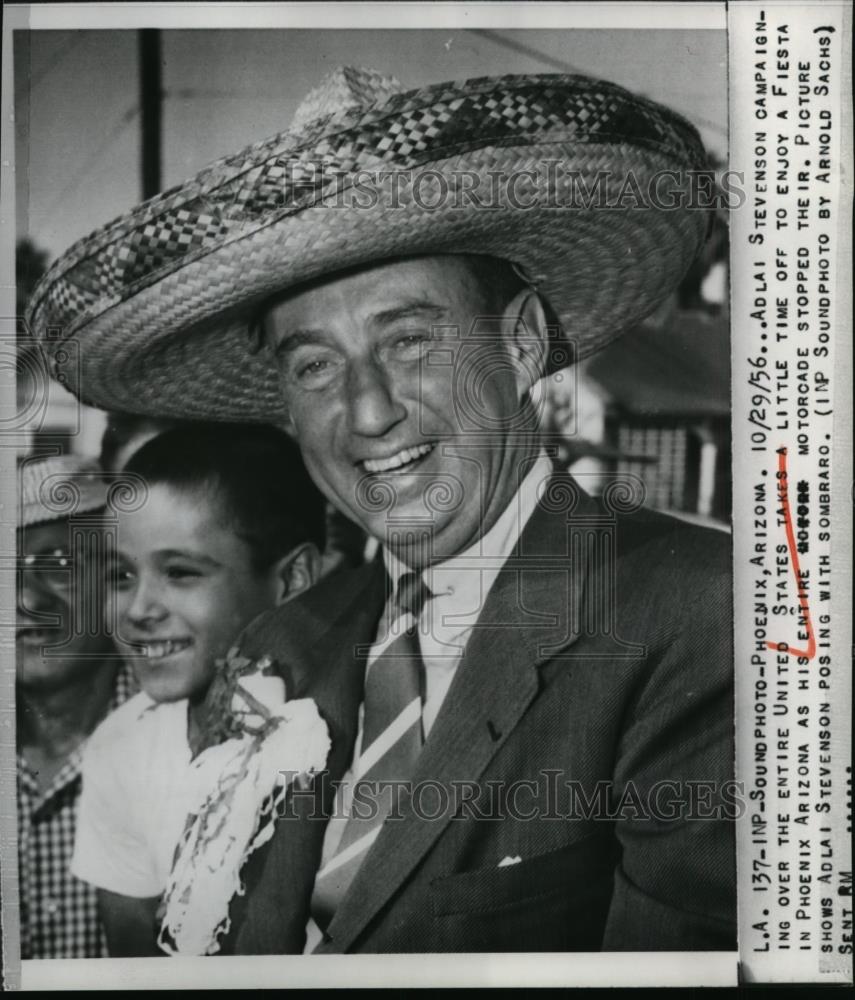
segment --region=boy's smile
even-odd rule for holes
[[[163,659],[184,651],[192,644],[192,638],[182,638],[180,639],[162,639],[140,643],[139,647],[141,653],[147,657],[149,661]]]

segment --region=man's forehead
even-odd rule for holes
[[[302,325],[328,312],[341,311],[365,319],[394,320],[399,312],[434,311],[465,308],[477,309],[480,303],[480,291],[466,255],[437,255],[382,262],[331,276],[291,292],[270,308],[268,316],[287,326]],[[281,333],[292,332],[284,328]]]
[[[67,517],[55,520],[19,527],[17,533],[19,547],[30,551],[67,542],[70,537],[71,529],[71,524]]]

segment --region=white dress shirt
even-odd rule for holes
[[[550,459],[542,452],[523,480],[517,492],[490,530],[465,551],[440,564],[429,567],[423,571],[423,579],[433,597],[426,602],[419,621],[419,644],[425,671],[425,695],[422,707],[423,733],[427,739],[454,677],[472,630],[478,619],[488,595],[503,565],[514,549],[525,525],[535,510],[540,496],[553,471]],[[343,834],[349,813],[353,786],[361,774],[360,762],[364,708],[360,705],[357,737],[351,767],[342,779],[341,793],[325,833],[321,868],[333,857]],[[400,577],[411,570],[387,549],[383,554],[388,576],[397,584]],[[370,649],[367,668],[397,637],[387,634],[377,639]],[[305,953],[312,952],[322,938],[315,921],[309,920]],[[381,623],[380,631],[387,632]]]

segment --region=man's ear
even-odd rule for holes
[[[548,344],[547,321],[542,302],[537,292],[531,288],[524,288],[509,303],[504,313],[503,332],[507,348],[516,363],[518,391],[521,397],[542,377],[545,371]]]
[[[286,409],[281,421],[278,423],[278,427],[286,434],[297,444],[299,444],[296,432],[296,426],[291,415],[290,410]]]
[[[308,589],[320,578],[321,558],[317,548],[312,542],[307,542],[292,550],[273,565],[270,571],[275,588],[275,599],[277,607]]]

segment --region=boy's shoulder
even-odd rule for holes
[[[120,747],[127,749],[134,745],[145,744],[149,753],[160,744],[164,736],[183,725],[186,735],[186,699],[168,703],[157,703],[144,692],[140,691],[109,714],[94,731],[87,742],[87,755],[92,754],[108,747],[113,751]]]
[[[236,643],[242,654],[251,658],[267,655],[289,659],[292,653],[298,659],[321,640],[328,639],[337,621],[348,617],[356,606],[377,607],[377,615],[382,609],[384,597],[384,572],[381,563],[370,563],[356,568],[339,567],[294,599],[262,614],[247,626]]]

